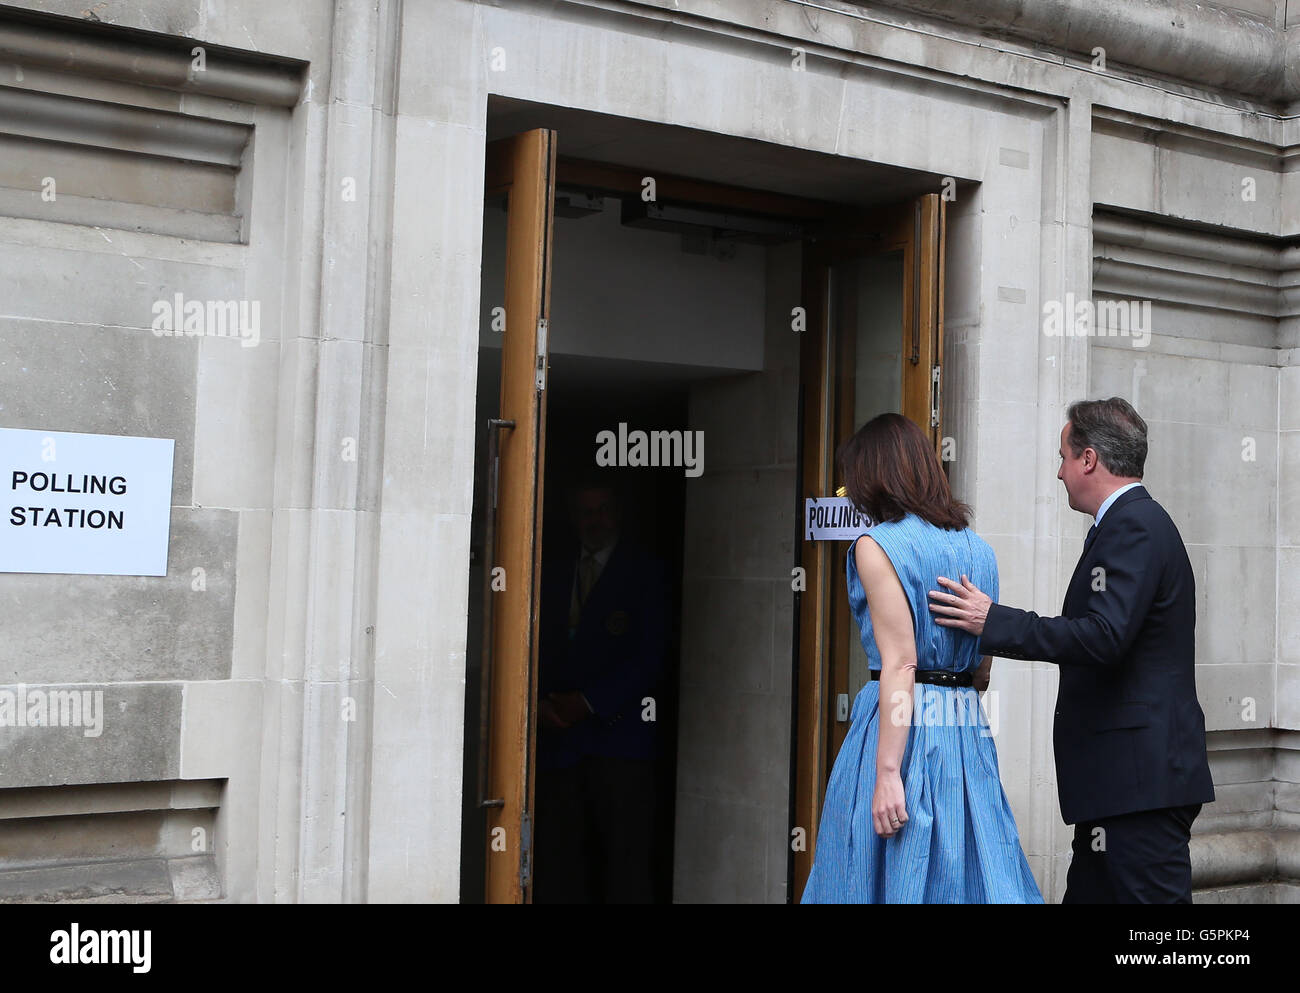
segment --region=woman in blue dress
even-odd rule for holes
[[[812,866],[802,903],[1043,903],[1020,845],[1017,828],[1000,781],[995,744],[977,692],[987,687],[991,658],[980,660],[977,637],[934,623],[927,597],[940,575],[967,577],[997,601],[998,575],[993,550],[968,527],[970,508],[954,499],[933,447],[917,425],[898,414],[884,414],[866,423],[836,454],[849,497],[874,523],[870,531],[853,542],[846,563],[848,596],[873,676],[855,698],[849,728],[829,778]]]

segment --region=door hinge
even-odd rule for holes
[[[932,367],[930,427],[936,427],[940,426],[940,400],[941,368],[938,364]]]
[[[525,890],[531,885],[531,844],[532,840],[531,833],[531,816],[528,811],[524,811],[521,818],[520,848],[521,846],[519,876],[521,890]]]
[[[538,318],[536,339],[537,343],[535,384],[537,390],[544,390],[546,385],[547,360],[548,354],[547,349],[548,323],[546,319]]]

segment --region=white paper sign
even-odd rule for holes
[[[870,519],[856,509],[848,497],[819,497],[806,498],[805,513],[805,540],[852,540],[869,531],[871,526]]]
[[[167,567],[174,447],[175,440],[0,428],[0,572],[166,576]]]

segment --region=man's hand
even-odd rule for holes
[[[561,693],[549,693],[545,702],[549,704],[555,715],[562,722],[561,727],[569,727],[580,722],[588,717],[593,713],[580,691],[569,691]],[[542,718],[545,719],[545,711]]]
[[[935,621],[941,626],[957,628],[978,636],[982,634],[986,617],[992,600],[970,581],[966,576],[962,575],[960,584],[941,576],[937,578],[938,583],[949,589],[950,593],[929,591],[931,613],[936,614]]]

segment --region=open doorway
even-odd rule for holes
[[[686,565],[688,503],[694,503],[700,549],[722,532],[713,523],[730,516],[719,488],[758,445],[765,484],[738,478],[749,491],[766,488],[775,505],[788,505],[793,483],[796,342],[786,342],[783,370],[764,373],[769,305],[783,309],[798,280],[798,251],[788,246],[782,257],[785,289],[771,302],[765,289],[771,264],[766,246],[703,234],[626,225],[619,199],[561,189],[557,208],[542,491],[538,671],[538,701],[577,687],[551,674],[579,576],[575,565],[580,539],[572,505],[575,487],[607,484],[619,506],[620,544],[633,545],[662,572],[662,589],[626,575],[601,593],[602,572],[590,607],[611,668],[628,663],[618,644],[624,637],[639,642],[648,633],[637,628],[642,600],[663,597],[662,646],[655,679],[627,695],[636,707],[614,718],[609,733],[548,728],[538,713],[532,836],[533,902],[672,902],[711,814],[699,803],[724,760],[711,769],[680,754],[682,595],[688,584],[702,603],[708,583],[728,584],[715,565]],[[489,420],[496,416],[500,382],[500,336],[492,315],[505,293],[506,213],[496,201],[485,205],[473,542],[469,590],[462,902],[479,902],[492,842],[477,791],[484,738],[471,732],[480,722],[485,602],[480,592],[491,585],[486,523],[493,481]],[[601,798],[580,812],[576,786],[551,767],[558,738],[581,737],[588,765],[622,765],[622,790],[606,788],[604,806],[650,819],[648,832],[600,817]],[[609,882],[599,854],[611,837],[641,837],[649,885]],[[694,637],[696,669],[711,668],[713,676],[688,675],[684,690],[696,716],[710,709],[703,694],[720,692],[718,654],[728,646]],[[742,401],[763,417],[724,431],[723,410],[737,410],[738,392],[760,382],[785,394]],[[772,783],[769,800],[784,832],[785,777]],[[784,423],[784,477],[771,490],[778,446],[773,438]],[[547,870],[558,862],[564,879],[587,881],[548,891]],[[778,722],[789,723],[788,687],[774,698]],[[570,840],[570,848],[548,844],[548,820]],[[649,770],[636,772],[648,737],[655,740]],[[710,747],[697,728],[687,741],[691,752]],[[770,666],[770,637],[755,657],[760,666]],[[686,793],[689,825],[683,826],[677,798]],[[710,622],[696,610],[690,614],[695,631]],[[729,619],[714,617],[713,631],[727,631]],[[590,772],[581,790],[602,789]],[[629,723],[652,734],[622,733]],[[703,426],[691,426],[692,401]],[[789,643],[779,646],[788,667]],[[783,745],[772,752],[784,764]]]
[[[618,439],[638,431],[682,435],[687,429],[687,385],[679,372],[644,368],[642,363],[559,355],[552,359],[547,427],[539,667],[539,714],[534,830],[534,903],[671,903],[675,796],[682,557],[687,476],[668,467],[601,465],[600,450],[616,456]],[[597,712],[589,716],[579,708],[577,723],[561,724],[549,702],[585,690]],[[584,589],[583,559],[596,557],[590,589]]]
[[[799,723],[833,729],[836,717],[826,678],[804,693],[808,663],[830,671],[830,653],[846,650],[838,639],[800,639],[801,595],[792,580],[807,553],[801,534],[809,419],[855,414],[854,383],[898,376],[903,348],[875,350],[893,372],[870,365],[867,347],[838,374],[830,350],[810,364],[807,338],[850,323],[828,310],[822,322],[809,295],[807,231],[832,218],[938,186],[938,179],[787,148],[494,98],[489,107],[489,136],[542,127],[563,130],[565,151],[594,157],[559,161],[544,245],[555,257],[549,308],[529,331],[538,335],[539,447],[535,536],[537,605],[513,608],[537,629],[533,642],[507,645],[534,681],[525,726],[487,727],[479,693],[494,647],[483,639],[492,600],[491,523],[499,474],[490,419],[500,419],[503,302],[507,293],[507,214],[494,199],[485,204],[480,327],[479,403],[467,665],[462,901],[499,900],[483,886],[494,860],[511,872],[512,899],[545,902],[545,863],[561,864],[546,842],[547,800],[565,796],[543,783],[544,699],[579,687],[546,685],[547,619],[567,636],[583,621],[573,602],[593,595],[582,579],[572,484],[610,481],[628,535],[663,567],[665,607],[658,686],[626,697],[653,703],[656,765],[632,795],[653,794],[646,808],[654,829],[639,843],[650,865],[648,891],[627,899],[684,902],[783,902],[797,897],[790,829],[798,827],[793,782],[802,751]],[[527,805],[511,828],[493,824],[501,791],[482,786],[491,749],[524,749]],[[827,278],[891,287],[916,309],[918,287],[891,258],[855,266],[825,258]],[[653,463],[631,453],[637,432],[677,435],[677,457]],[[635,621],[636,592],[628,589],[626,603],[592,607],[598,626],[613,636]],[[819,599],[843,598],[831,569],[839,548],[818,551]],[[819,367],[844,398],[808,403],[807,389]],[[580,892],[561,899],[622,902],[618,892]],[[605,716],[644,723],[645,711],[627,706]],[[834,756],[829,730],[812,743],[821,755]],[[646,176],[657,180],[658,197],[650,204],[642,196]],[[841,204],[807,197],[813,190],[843,193]],[[567,710],[562,723],[588,720],[584,711]],[[820,608],[811,615],[828,626],[832,611]],[[637,758],[630,734],[617,747]]]

